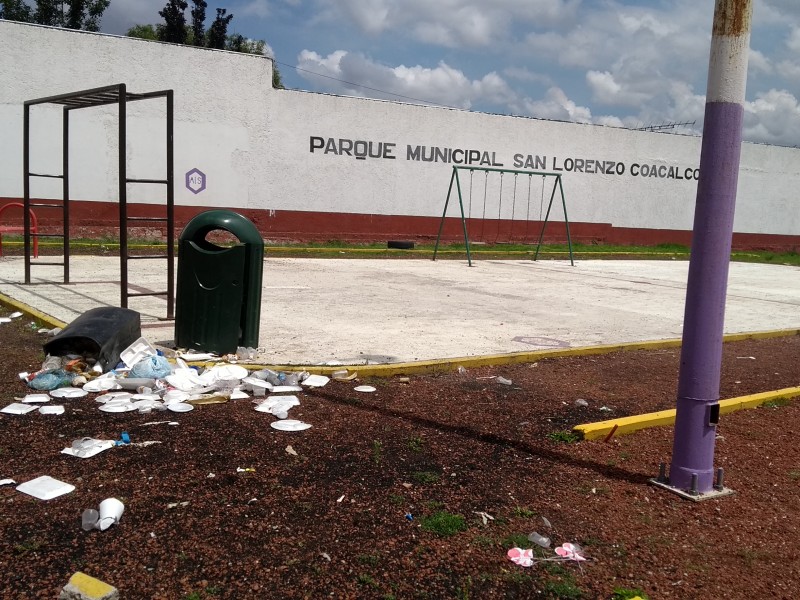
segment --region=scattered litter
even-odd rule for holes
[[[399,383],[407,384],[410,383],[410,378],[408,377],[398,377],[397,380],[398,384]]]
[[[411,521],[413,521],[413,515],[410,513],[406,513],[405,516],[406,520]]]
[[[120,358],[125,365],[131,370],[136,364],[144,359],[158,354],[157,350],[143,337],[140,337],[133,342],[124,350],[120,354]]]
[[[110,401],[97,408],[102,412],[117,413],[128,412],[132,411],[137,410],[136,405],[130,402],[126,401]]]
[[[62,405],[48,405],[39,407],[39,412],[42,414],[59,415],[64,414],[66,408]]]
[[[111,390],[120,389],[120,385],[115,377],[102,376],[87,382],[82,387],[82,389],[87,392],[96,393]]]
[[[509,386],[513,384],[512,380],[507,379],[501,376],[496,377],[496,382],[499,384],[505,385]]]
[[[103,451],[115,446],[114,440],[102,440],[86,437],[73,441],[71,447],[64,448],[61,452],[62,453],[81,458],[89,458]]]
[[[157,355],[153,356],[149,356],[137,362],[130,370],[130,376],[134,378],[157,379],[163,378],[173,373],[173,368],[168,359],[162,356]]]
[[[604,412],[612,412],[612,409],[606,406],[603,406],[599,408],[599,411]]]
[[[209,353],[196,353],[192,352],[180,353],[179,351],[178,356],[187,362],[202,362],[211,360],[219,358],[215,354]]]
[[[367,393],[371,393],[376,391],[376,388],[373,386],[365,385],[355,386],[354,391],[355,391]]]
[[[330,555],[326,554],[328,553],[323,552],[322,554],[321,552],[321,556],[327,560],[329,562],[332,560],[330,556]]]
[[[106,530],[112,525],[118,523],[124,511],[124,504],[119,500],[115,498],[107,498],[100,503],[99,510],[87,509],[82,513],[82,528],[86,531],[96,528],[102,531]]]
[[[407,482],[403,482],[405,483],[402,483],[403,487],[408,488],[406,489],[411,489],[413,486],[413,484]]]
[[[219,395],[210,394],[208,395],[201,395],[197,397],[191,397],[183,402],[195,406],[227,403],[230,398]],[[182,403],[174,403],[169,406],[174,406]]]
[[[49,402],[51,398],[48,394],[38,393],[34,394],[28,394],[20,400],[24,403],[44,403]]]
[[[15,402],[6,406],[2,409],[0,409],[0,413],[13,414],[18,415],[22,415],[32,411],[37,410],[36,406],[30,404],[18,403]]]
[[[533,550],[531,549],[523,549],[515,547],[507,551],[508,558],[514,563],[524,567],[531,567],[534,561]]]
[[[11,321],[12,320],[8,317],[0,317],[0,324],[10,323]]]
[[[8,316],[12,319],[18,318],[23,316],[23,313],[18,311],[14,312]]]
[[[237,467],[236,471],[239,472],[254,472],[257,470],[254,468],[245,468]]]
[[[341,503],[344,499],[346,495],[344,494],[337,499],[337,503]]]
[[[173,509],[177,507],[185,507],[189,505],[189,501],[185,501],[181,502],[176,502],[167,504],[167,508],[169,509]]]
[[[208,478],[215,478],[215,474],[212,472],[210,473],[205,477]]]
[[[756,357],[752,356],[738,356],[735,358],[740,359],[745,359],[756,360]]]
[[[457,368],[457,372],[461,375],[466,375],[467,371],[467,370],[464,366],[460,365]]]
[[[120,445],[126,445],[131,443],[130,437],[128,433],[124,431],[121,434],[121,439],[116,441],[115,445],[119,446]]]
[[[565,541],[561,546],[556,548],[555,552],[561,557],[578,562],[588,560],[581,554],[582,550],[579,546]]]
[[[254,498],[256,497],[249,499],[247,503],[249,505],[258,501],[258,498]]]
[[[11,485],[16,484],[16,481],[12,479],[8,478],[6,479],[4,479],[0,480],[0,485]]]
[[[309,387],[321,387],[325,385],[330,381],[329,377],[322,375],[313,374],[308,376],[302,381],[302,385]]]
[[[49,395],[54,398],[75,399],[84,397],[88,395],[87,391],[83,389],[75,387],[63,387],[51,390]]]
[[[286,449],[284,450],[289,454],[294,456],[298,456],[298,454],[293,448],[291,445],[287,445]]]
[[[231,393],[229,397],[230,400],[245,399],[249,399],[249,395],[243,391],[238,389],[234,389]]]
[[[309,424],[298,420],[287,419],[272,422],[270,425],[275,429],[283,431],[299,431],[307,429],[313,426]]]
[[[177,422],[167,421],[154,421],[152,422],[147,422],[140,425],[143,426],[149,426],[165,424],[177,424]]]
[[[44,475],[16,486],[17,491],[27,494],[42,500],[48,500],[72,492],[75,488],[75,486],[48,476]]]
[[[357,372],[350,373],[346,369],[334,371],[331,375],[334,380],[341,381],[349,381],[355,379],[357,376]]]
[[[492,516],[488,513],[483,511],[477,512],[474,511],[474,514],[476,514],[480,516],[484,525],[488,524],[489,519],[490,520],[494,520],[494,517]]]
[[[585,399],[579,398],[577,399],[576,399],[574,403],[577,406],[582,407],[586,407],[590,404]]]
[[[542,516],[542,520],[546,528],[551,529],[552,527],[551,523],[546,517]]]
[[[272,393],[282,393],[297,392],[304,391],[302,387],[298,385],[279,385],[272,388]]]
[[[195,408],[191,404],[180,402],[176,403],[171,403],[167,405],[168,409],[174,412],[178,412],[179,413],[192,411]]]
[[[533,532],[528,535],[528,540],[543,548],[549,548],[551,544],[551,541],[548,537],[540,535],[538,532]]]

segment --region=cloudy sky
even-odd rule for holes
[[[223,7],[235,15],[228,31],[267,41],[288,88],[435,104],[478,111],[633,127],[695,121],[688,129],[701,132],[714,0],[383,0],[209,0],[208,16]],[[800,147],[800,0],[755,0],[747,90],[745,140]],[[122,34],[133,24],[156,23],[166,0],[113,0],[103,19],[103,32]]]

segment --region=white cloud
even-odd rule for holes
[[[767,92],[758,94],[755,101],[745,103],[744,137],[749,140],[782,145],[800,145],[800,105],[797,98],[791,93],[785,90],[772,89]]]
[[[404,100],[416,100],[453,107],[468,109],[476,102],[507,103],[513,94],[506,82],[496,73],[492,72],[476,80],[471,80],[461,71],[442,61],[435,68],[402,65],[394,67],[381,65],[361,55],[339,50],[324,57],[310,50],[303,50],[298,57],[298,67],[304,70],[301,74],[306,80],[336,93],[359,95],[378,98]],[[318,75],[324,76],[322,82]]]
[[[637,107],[643,102],[648,99],[648,95],[640,92],[633,91],[629,86],[623,85],[617,82],[613,74],[607,71],[602,72],[590,70],[586,75],[587,83],[592,92],[593,98],[597,101],[607,105],[616,106],[628,106]]]
[[[520,106],[520,113],[530,116],[547,119],[579,122],[584,123],[592,123],[591,110],[587,107],[579,106],[567,97],[563,90],[557,87],[551,87],[542,100],[533,100],[525,97]]]
[[[269,16],[271,12],[270,3],[266,0],[251,0],[236,10],[235,15],[238,16],[254,16],[260,18],[265,18]]]

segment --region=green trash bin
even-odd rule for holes
[[[209,210],[199,214],[189,221],[179,237],[175,324],[175,342],[177,347],[198,351],[222,354],[235,352],[238,346],[258,347],[259,335],[264,245],[262,237],[253,223],[239,213],[226,210]],[[207,240],[206,236],[214,230],[224,230],[236,237],[241,242],[229,247],[222,247]]]

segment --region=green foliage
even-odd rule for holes
[[[463,516],[444,511],[440,511],[432,515],[421,518],[421,529],[431,532],[444,537],[453,535],[467,529],[467,524]]]
[[[227,37],[227,29],[230,22],[233,18],[233,14],[226,14],[227,10],[223,8],[216,8],[217,15],[208,31],[207,38],[207,48],[224,49]]]
[[[157,13],[164,19],[164,27],[159,30],[159,41],[181,44],[185,44],[187,39],[187,33],[186,20],[184,12],[188,5],[185,0],[169,0],[164,8]]]
[[[515,533],[507,536],[503,538],[502,543],[503,547],[508,548],[529,548],[533,545],[524,534]]]
[[[416,436],[409,439],[408,446],[412,451],[417,453],[422,452],[424,444],[424,440],[418,436]]]
[[[436,483],[439,479],[439,474],[431,471],[418,471],[411,474],[412,478],[418,483],[425,484]]]
[[[648,596],[640,589],[615,588],[611,600],[631,600],[638,597],[644,600],[648,600]]]
[[[164,29],[162,24],[155,25],[147,24],[145,25],[135,25],[126,32],[126,36],[131,37],[148,40],[155,41],[160,39],[159,29]]]
[[[192,29],[192,45],[197,46],[204,46],[206,41],[204,21],[205,23],[207,3],[206,0],[193,0],[193,8],[191,9]]]
[[[371,575],[367,574],[359,574],[357,577],[357,581],[359,585],[367,586],[372,587],[377,587],[377,583]]]
[[[373,440],[372,449],[372,458],[373,462],[377,465],[382,461],[382,453],[383,445],[381,441],[377,440]]]
[[[777,408],[789,405],[793,401],[789,398],[776,398],[778,399],[769,400],[760,405],[767,408]]]
[[[523,507],[518,506],[513,509],[514,516],[524,518],[529,518],[534,516],[537,514],[533,510]]]
[[[574,443],[580,440],[580,436],[572,431],[557,431],[546,434],[546,438],[551,441],[562,443]]]
[[[570,600],[578,600],[583,597],[582,591],[577,586],[572,577],[568,577],[562,580],[550,581],[545,583],[542,590],[547,598]]]
[[[110,4],[110,0],[36,0],[34,9],[21,0],[0,0],[0,18],[24,22],[30,22],[43,25],[90,31],[98,31],[101,19],[104,12]]]

